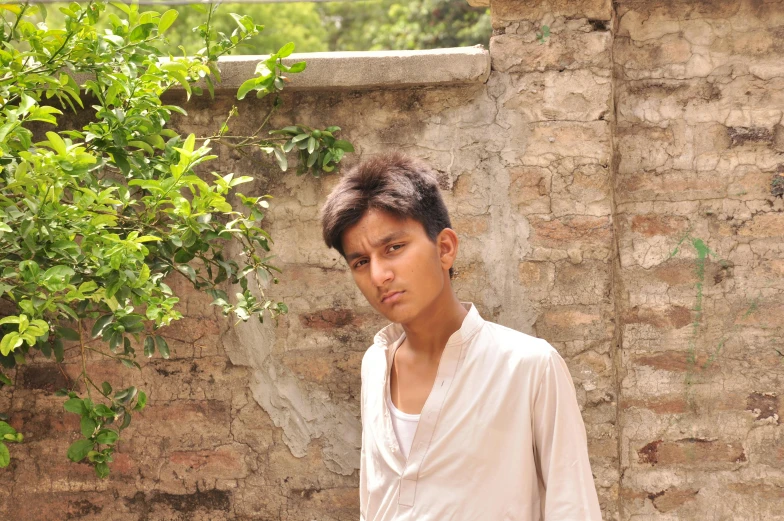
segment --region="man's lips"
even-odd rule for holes
[[[395,301],[399,299],[403,292],[404,291],[395,291],[387,293],[382,297],[381,302],[384,303],[391,302]]]

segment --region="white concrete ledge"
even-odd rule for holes
[[[342,90],[404,88],[420,86],[437,86],[484,83],[490,75],[490,53],[480,46],[413,51],[375,51],[306,53],[294,54],[284,60],[286,65],[305,60],[308,66],[304,72],[289,75],[287,89],[306,90]],[[254,76],[255,66],[267,56],[226,56],[218,61],[223,81],[219,86],[220,90],[236,89],[246,80]]]

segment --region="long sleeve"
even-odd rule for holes
[[[360,507],[360,521],[365,521],[366,517],[369,497],[367,486],[367,466],[366,455],[364,415],[365,401],[364,403],[365,392],[364,390],[365,380],[364,370],[361,374],[362,380],[360,388],[360,407],[361,431],[361,443],[359,485]],[[364,359],[363,366],[364,368]]]
[[[360,504],[360,521],[365,521],[367,509],[368,501],[367,478],[366,474],[367,472],[366,458],[364,434],[364,430],[363,428],[361,455],[360,464],[360,476],[359,474],[360,482],[359,486]]]
[[[601,513],[589,462],[585,429],[577,401],[574,385],[565,362],[555,350],[551,349],[534,402],[533,422],[536,457],[544,487],[543,510],[543,521],[601,521]]]

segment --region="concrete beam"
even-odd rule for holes
[[[419,86],[452,85],[484,83],[490,75],[490,53],[481,46],[412,51],[370,51],[305,53],[293,54],[283,62],[288,65],[303,60],[308,64],[306,70],[301,73],[290,75],[287,89],[308,90],[341,90],[406,88]],[[231,56],[220,59],[219,66],[223,80],[219,89],[237,89],[241,83],[253,76],[257,63],[267,56]]]

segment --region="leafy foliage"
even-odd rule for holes
[[[160,97],[175,86],[198,96],[205,85],[211,94],[220,77],[216,61],[263,30],[248,15],[232,14],[236,27],[228,34],[211,25],[216,6],[205,7],[206,21],[194,29],[204,41],[201,50],[189,57],[166,56],[160,50],[179,13],[140,11],[137,5],[93,3],[63,6],[64,29],[30,21],[47,17],[43,6],[1,4],[3,19],[0,53],[0,268],[0,299],[6,316],[0,319],[0,365],[9,370],[36,351],[63,363],[69,347],[80,355],[84,396],[71,389],[61,390],[66,411],[80,415],[82,437],[70,446],[67,456],[74,461],[89,460],[99,477],[106,477],[122,431],[131,423],[131,414],[144,408],[148,396],[134,386],[114,392],[109,381],[97,386],[88,373],[87,357],[92,353],[138,369],[137,347],[148,357],[170,358],[170,348],[161,330],[183,316],[177,309],[178,297],[165,280],[182,275],[197,289],[210,295],[223,313],[242,320],[272,318],[288,311],[285,304],[266,297],[265,284],[278,282],[270,253],[272,238],[261,226],[270,195],[250,196],[236,190],[253,178],[203,170],[212,159],[211,144],[216,141],[241,149],[274,153],[285,171],[294,127],[297,137],[307,133],[304,147],[297,145],[300,172],[330,172],[352,145],[334,137],[337,127],[320,130],[294,125],[261,139],[259,134],[282,102],[278,94],[285,84],[285,75],[305,70],[305,62],[285,66],[282,60],[294,50],[290,43],[259,65],[258,76],[245,83],[238,94],[273,95],[272,108],[261,127],[251,136],[229,136],[229,119],[238,113],[235,107],[215,137],[182,136],[167,126],[174,114],[187,114],[181,106],[165,104]],[[8,442],[22,442],[22,435],[0,421],[0,467],[9,464]],[[63,110],[87,110],[90,120],[79,128],[61,129]],[[240,263],[223,252],[230,240],[241,245]],[[223,288],[228,281],[242,290],[231,298]],[[0,370],[0,388],[13,382]],[[235,209],[231,196],[241,203]]]
[[[469,46],[479,44],[488,45],[491,29],[489,9],[472,7],[464,0],[362,0],[338,2],[264,4],[254,3],[223,3],[221,12],[216,12],[210,23],[215,30],[230,33],[236,23],[229,12],[242,13],[263,24],[265,28],[262,34],[241,43],[235,52],[243,54],[265,54],[290,42],[294,43],[300,52],[310,52],[395,49],[427,49],[443,47]],[[178,22],[169,31],[171,43],[161,43],[164,52],[181,55],[180,46],[190,55],[196,52],[204,45],[200,33],[190,29],[204,22],[203,6],[195,4],[191,6],[176,6],[179,15]],[[49,20],[62,19],[62,13],[50,8]],[[99,21],[98,26],[101,30],[109,25]]]
[[[468,46],[489,43],[491,28],[489,9],[472,7],[464,0],[414,0],[406,2],[391,0],[372,0],[368,1],[318,4],[327,23],[330,50],[381,50],[385,49],[406,50]]]

